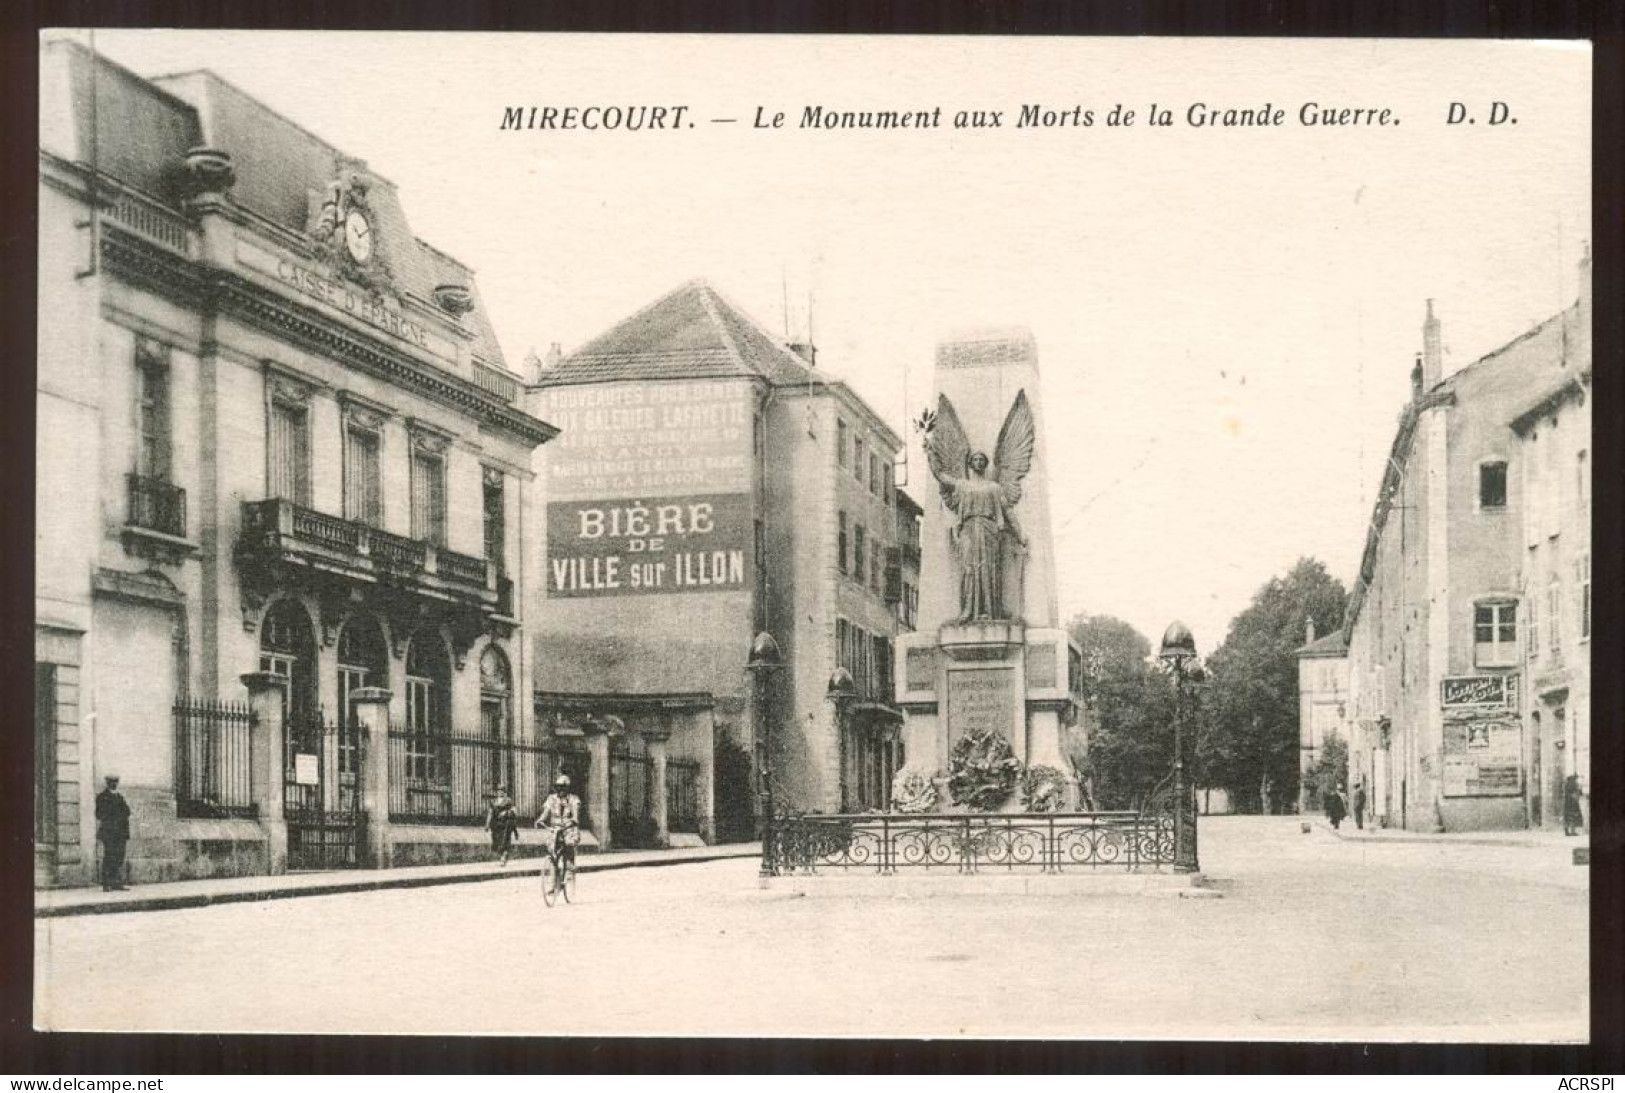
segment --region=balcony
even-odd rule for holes
[[[198,545],[187,538],[187,511],[185,490],[165,480],[131,473],[126,476],[126,503],[125,521],[119,531],[126,550],[131,554],[161,564],[177,564],[196,553]]]
[[[490,614],[497,611],[501,594],[498,570],[485,559],[457,553],[425,541],[399,536],[365,524],[302,507],[284,499],[244,502],[242,532],[236,551],[247,581],[257,577],[274,580],[293,573],[357,584],[388,586],[426,599]]]
[[[472,377],[476,386],[510,404],[516,401],[518,394],[518,380],[510,372],[473,361]]]
[[[186,495],[185,490],[166,481],[132,473],[127,475],[127,526],[183,539],[186,531]]]

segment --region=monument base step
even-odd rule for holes
[[[1070,897],[1107,896],[1158,896],[1205,899],[1222,898],[1222,891],[1212,887],[1202,874],[1108,872],[1055,874],[963,874],[943,872],[882,875],[870,873],[794,875],[760,878],[760,887],[775,894],[820,898],[872,898],[899,899],[980,896],[1061,896]]]

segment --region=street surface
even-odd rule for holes
[[[583,875],[577,904],[545,908],[534,878],[186,909],[36,920],[36,1025],[47,1029],[218,1032],[753,1035],[1550,1041],[1588,1038],[1588,868],[1571,865],[1567,848],[1344,842],[1321,830],[1301,835],[1296,817],[1202,819],[1202,864],[1225,898],[1196,900],[1156,895],[797,898],[758,889],[755,862],[740,860]]]

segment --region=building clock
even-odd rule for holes
[[[345,218],[344,233],[345,246],[349,254],[357,263],[364,264],[369,260],[372,252],[373,242],[370,223],[364,213],[356,209],[352,209]]]

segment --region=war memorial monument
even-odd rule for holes
[[[935,406],[914,422],[937,493],[923,504],[919,629],[898,638],[895,704],[903,711],[905,764],[891,786],[890,809],[865,814],[776,816],[764,843],[764,876],[875,873],[1100,875],[1115,872],[1195,872],[1194,816],[1180,808],[1178,760],[1159,791],[1133,811],[1094,812],[1080,777],[1088,759],[1079,652],[1060,623],[1040,381],[1035,341],[1027,330],[1013,328],[955,338],[938,344],[935,363]]]

